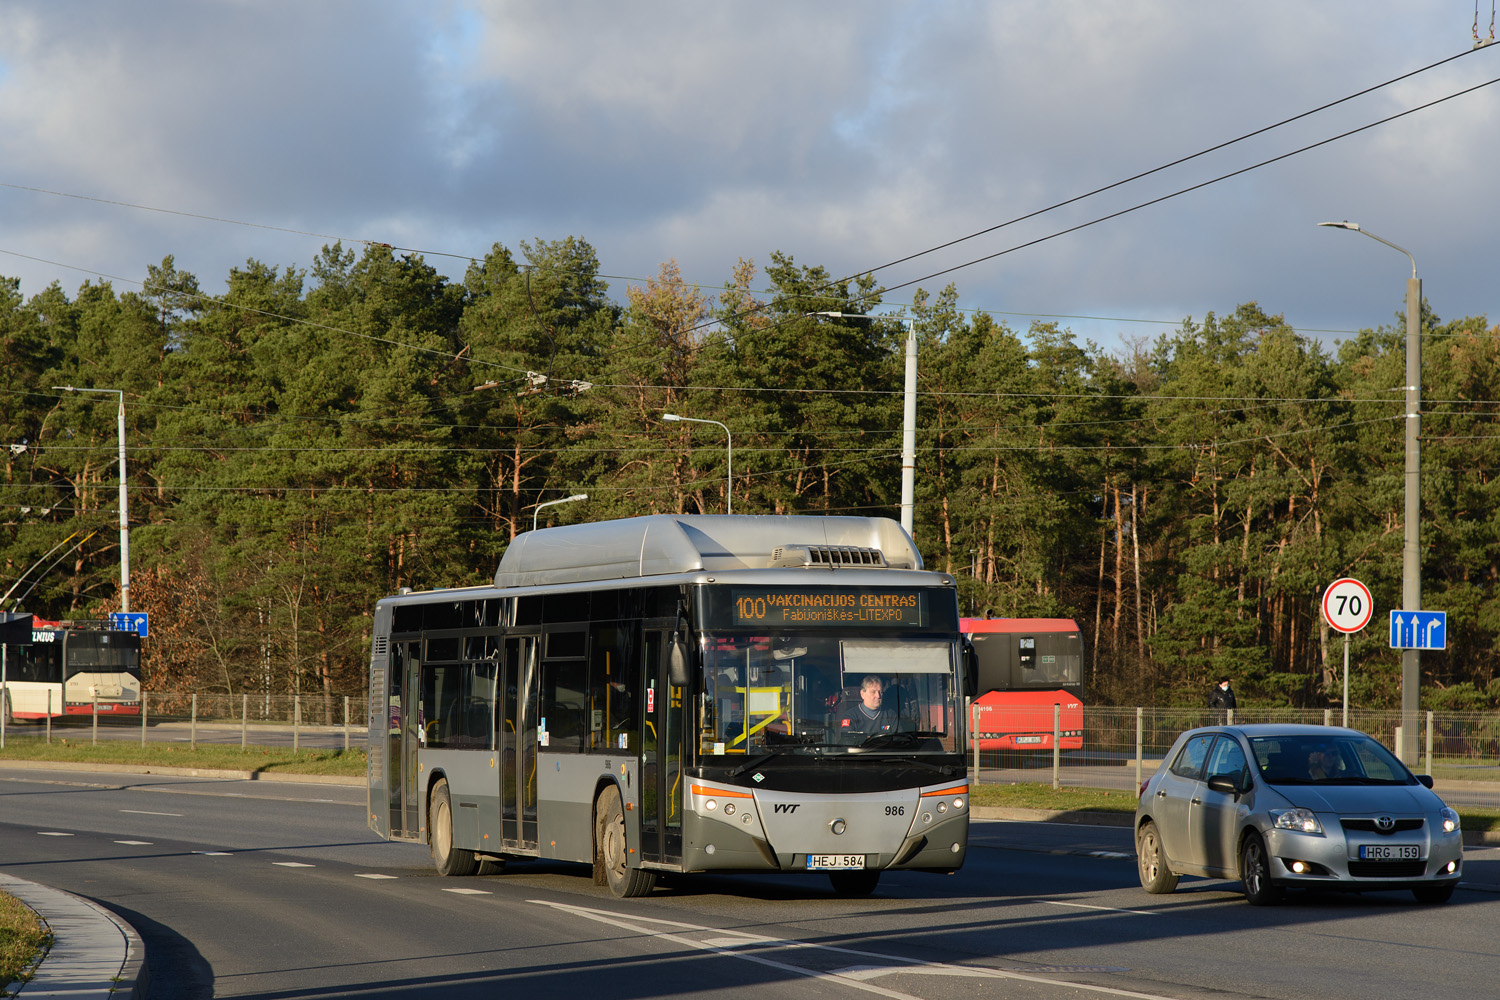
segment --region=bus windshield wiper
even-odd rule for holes
[[[938,732],[924,731],[897,731],[872,734],[859,745],[865,748],[893,745],[899,743],[911,745],[925,738],[937,738],[944,735]]]
[[[759,766],[769,760],[779,755],[779,751],[771,751],[773,752],[764,753],[749,759],[728,773],[728,777],[733,778],[745,773]]]

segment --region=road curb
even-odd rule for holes
[[[25,1000],[42,1000],[49,997],[66,997],[70,1000],[144,1000],[150,980],[145,950],[139,935],[126,921],[102,906],[74,894],[0,873],[0,887],[26,904],[46,923],[53,936],[52,944],[29,978],[14,988],[14,995]]]
[[[365,777],[284,773],[261,771],[168,766],[22,760],[0,759],[0,769],[10,768],[42,770],[83,771],[103,773],[156,774],[176,776],[226,778],[256,781],[330,784],[364,786],[367,781]]]

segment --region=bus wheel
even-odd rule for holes
[[[473,851],[453,847],[453,816],[447,779],[440,779],[433,788],[429,809],[430,848],[435,867],[439,874],[446,876],[471,876],[478,870],[478,862]]]
[[[600,794],[596,802],[596,869],[602,868],[607,883],[613,895],[620,898],[628,898],[646,895],[653,889],[655,881],[655,872],[629,867],[622,800],[617,786],[609,785]]]
[[[828,873],[834,892],[840,896],[869,896],[875,889],[879,881],[880,871],[855,870],[853,871],[836,871]]]

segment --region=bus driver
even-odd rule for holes
[[[843,705],[836,716],[835,725],[839,740],[843,742],[860,742],[873,734],[895,732],[897,728],[897,717],[894,711],[883,705],[883,683],[880,677],[872,674],[864,676],[859,693],[859,700]]]

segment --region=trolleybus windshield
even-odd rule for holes
[[[881,748],[904,752],[957,753],[953,641],[944,639],[850,636],[846,633],[801,632],[756,635],[710,636],[705,639],[705,727],[702,752],[712,754],[760,753],[771,751],[822,753]]]

